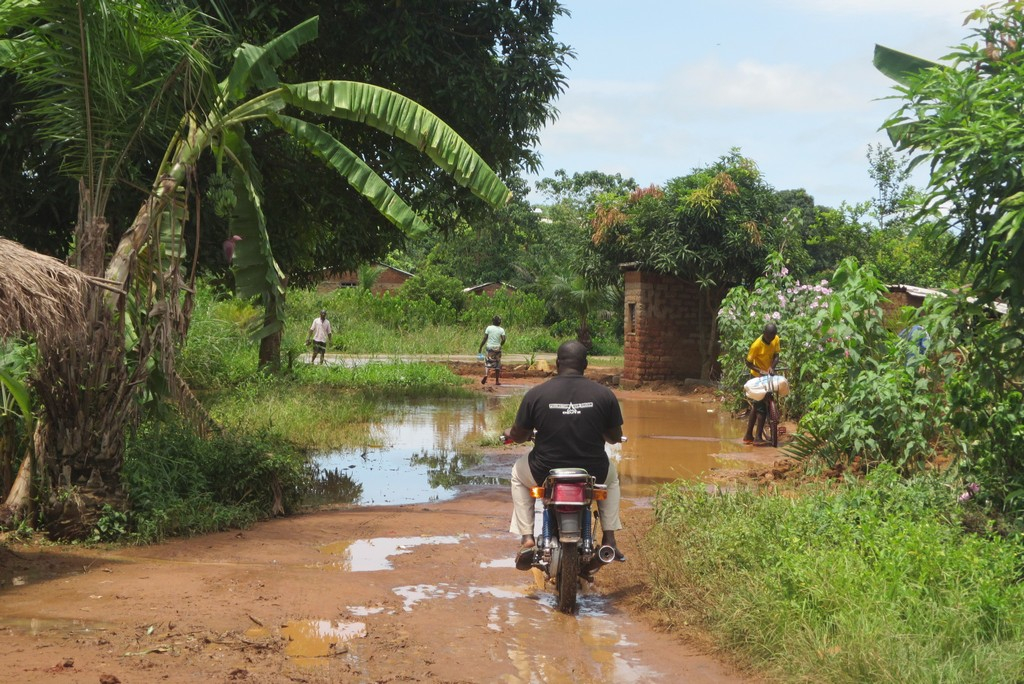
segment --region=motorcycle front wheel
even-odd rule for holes
[[[576,613],[577,603],[578,580],[580,569],[579,547],[575,543],[561,544],[559,562],[556,581],[556,590],[558,595],[557,606],[559,611],[568,614]]]

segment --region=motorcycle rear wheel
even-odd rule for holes
[[[578,580],[580,569],[579,547],[575,544],[570,543],[560,546],[560,558],[558,568],[558,574],[556,579],[557,603],[558,610],[563,613],[572,614],[577,610]]]

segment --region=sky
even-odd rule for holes
[[[554,103],[559,118],[542,131],[539,149],[543,169],[529,181],[551,176],[561,168],[570,174],[594,170],[634,178],[640,186],[660,184],[712,163],[735,148],[758,165],[766,182],[777,190],[804,188],[819,204],[832,207],[869,200],[875,192],[866,156],[869,144],[888,142],[879,126],[898,109],[892,82],[871,65],[875,43],[937,61],[966,39],[977,24],[964,25],[966,14],[989,0],[637,0],[562,0],[571,15],[556,19],[555,39],[572,47],[577,57],[568,64],[566,90]],[[924,171],[913,175],[913,184],[924,186]],[[535,193],[529,199],[541,203],[545,198]]]

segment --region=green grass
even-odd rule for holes
[[[462,396],[469,393],[463,389],[466,381],[443,366],[423,363],[372,363],[354,368],[337,366],[303,365],[297,367],[293,379],[257,375],[230,389],[204,393],[202,399],[214,420],[233,431],[262,430],[288,440],[303,449],[315,451],[346,446],[370,444],[369,423],[389,413],[395,398]]]
[[[93,536],[94,540],[149,543],[171,536],[191,535],[244,526],[270,515],[276,499],[289,512],[297,507],[311,477],[303,454],[288,442],[258,429],[231,431],[201,437],[177,421],[144,423],[129,440],[121,473],[122,482],[130,506],[125,512],[106,508]]]
[[[837,491],[807,490],[793,498],[752,491],[721,495],[709,495],[704,488],[679,485],[664,487],[656,503],[656,524],[643,546],[650,565],[652,599],[678,622],[707,629],[722,647],[784,681],[873,682],[1020,682],[1024,676],[1024,587],[1019,582],[1022,552],[1021,538],[967,533],[958,523],[962,514],[954,491],[932,475],[904,482],[892,470],[880,469],[863,484],[845,485]]]

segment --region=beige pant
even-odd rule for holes
[[[521,535],[534,535],[534,501],[529,490],[539,485],[534,480],[528,464],[528,455],[518,458],[513,467],[511,478],[511,490],[514,507],[509,531]],[[610,532],[622,529],[619,513],[621,494],[615,461],[610,461],[608,475],[604,484],[607,486],[607,498],[597,502],[600,516],[601,531]]]

